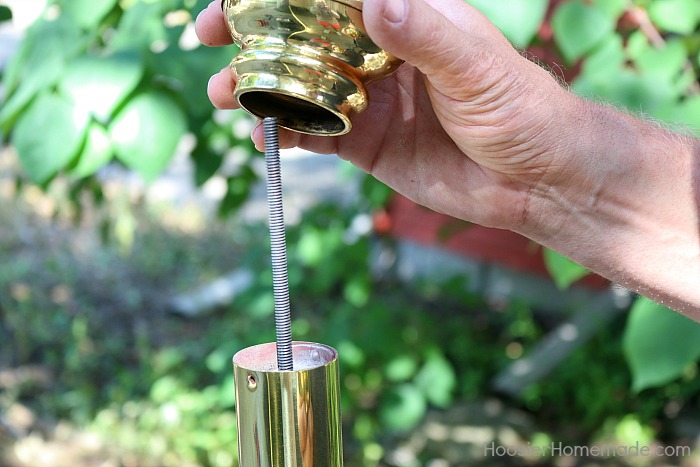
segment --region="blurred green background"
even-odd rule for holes
[[[261,162],[247,136],[253,121],[242,112],[214,111],[206,96],[207,80],[237,53],[234,47],[215,49],[198,46],[192,22],[207,0],[0,0],[0,49],[9,60],[2,65],[0,187],[0,466],[237,466],[235,414],[230,358],[240,348],[274,339],[267,228],[256,199]],[[383,212],[392,192],[340,161],[324,176],[355,189],[349,197],[318,196],[291,215],[288,236],[295,339],[328,343],[340,352],[346,466],[587,465],[700,465],[700,383],[697,378],[700,326],[661,306],[636,296],[544,375],[511,392],[500,390],[494,382],[529,355],[543,355],[543,342],[572,323],[582,323],[596,300],[573,310],[566,298],[586,270],[553,252],[543,252],[554,283],[561,291],[561,307],[545,310],[524,298],[506,295],[496,302],[478,293],[465,275],[400,279],[390,267],[376,266],[396,252],[398,240],[375,235],[371,216]],[[700,3],[696,0],[472,0],[526,55],[541,62],[578,93],[689,133],[700,127]],[[483,448],[491,443],[508,447],[539,446],[560,442],[568,446],[625,445],[689,447],[683,456],[592,458],[553,456],[519,458],[487,456]],[[249,273],[233,299],[186,319],[173,313],[173,297],[192,297],[192,289],[227,277],[232,270]],[[320,174],[310,169],[301,184],[322,183]]]

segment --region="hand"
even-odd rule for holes
[[[280,147],[298,146],[319,153],[335,153],[417,202],[438,211],[484,225],[514,229],[527,222],[529,198],[538,184],[560,178],[561,161],[554,165],[551,153],[561,141],[561,124],[567,106],[575,105],[571,96],[544,70],[522,57],[492,24],[475,9],[461,0],[365,0],[363,17],[369,35],[379,45],[407,62],[391,77],[369,85],[370,107],[354,119],[352,132],[341,137],[317,137],[281,130]],[[197,18],[197,32],[204,45],[222,45],[231,43],[219,1],[215,1]],[[209,88],[210,99],[219,108],[237,108],[232,96],[236,79],[227,68],[212,78]],[[257,126],[252,135],[258,149],[263,147],[262,130]]]
[[[281,131],[281,147],[297,146],[319,153],[336,153],[421,205],[471,222],[514,230],[565,255],[605,277],[700,320],[700,189],[700,141],[678,135],[610,108],[582,100],[561,87],[549,73],[522,57],[487,19],[462,0],[364,0],[363,19],[369,36],[381,47],[407,62],[390,78],[369,84],[370,107],[353,120],[353,130],[341,137],[316,137]],[[219,1],[214,1],[197,19],[197,33],[204,44],[212,46],[231,43]],[[233,96],[236,78],[227,69],[211,78],[208,96],[218,108],[236,108]],[[258,149],[263,145],[262,130],[257,126],[252,135]]]

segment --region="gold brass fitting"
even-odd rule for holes
[[[340,389],[337,351],[332,348],[321,344],[306,342],[293,342],[292,347],[294,371],[277,371],[276,343],[261,344],[241,350],[233,357],[238,435],[239,467],[342,467],[342,437],[340,407]]]
[[[388,76],[401,64],[400,60],[376,46],[365,32],[362,16],[363,0],[223,0],[223,6],[232,37],[241,50],[231,63],[231,69],[238,80],[234,96],[240,107],[259,118],[276,117],[280,126],[302,133],[333,136],[347,133],[351,128],[351,118],[368,108],[368,97],[365,86],[368,82]]]

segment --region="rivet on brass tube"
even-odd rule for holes
[[[240,351],[233,357],[238,435],[239,465],[245,467],[343,467],[338,354],[334,349],[325,345],[307,342],[292,342],[294,371],[277,371],[276,343],[267,343],[249,347]]]
[[[260,118],[276,117],[281,127],[304,133],[330,136],[346,134],[351,128],[351,118],[365,110],[368,106],[367,83],[387,76],[397,69],[401,61],[375,45],[366,33],[362,18],[363,0],[224,0],[222,4],[233,40],[242,49],[231,63],[231,69],[237,78],[237,82],[234,98],[243,109]]]

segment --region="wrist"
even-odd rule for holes
[[[568,162],[556,175],[532,190],[527,221],[518,231],[543,245],[558,251],[603,276],[653,298],[664,299],[677,309],[697,310],[700,306],[700,241],[698,218],[699,197],[696,186],[699,180],[700,144],[696,139],[672,133],[650,123],[638,120],[618,111],[574,97],[577,109],[570,114],[583,116],[572,122],[566,122],[563,127],[576,128],[576,134],[561,142],[557,150],[568,153],[555,155],[551,160]]]

